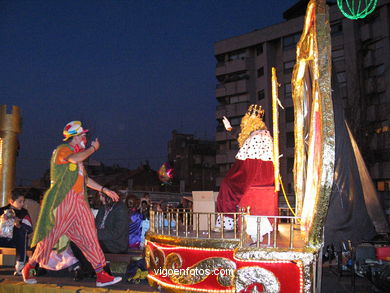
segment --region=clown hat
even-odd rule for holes
[[[83,128],[80,121],[70,121],[65,127],[63,131],[63,134],[65,138],[63,140],[65,141],[69,139],[71,137],[75,136],[88,132],[88,130],[84,129]]]

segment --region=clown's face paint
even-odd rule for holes
[[[76,152],[82,151],[86,148],[87,140],[86,135],[84,134],[77,136],[74,139],[75,145],[74,147]]]
[[[81,138],[81,140],[79,144],[82,149],[85,149],[86,148],[87,140],[86,135],[82,135]]]

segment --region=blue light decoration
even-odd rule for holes
[[[337,4],[340,10],[344,16],[348,18],[353,20],[362,19],[364,18],[371,13],[372,13],[375,8],[377,4],[377,0],[337,0]]]

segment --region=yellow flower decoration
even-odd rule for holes
[[[77,167],[77,165],[73,163],[70,163],[69,166],[69,170],[73,172],[74,171],[76,171]]]

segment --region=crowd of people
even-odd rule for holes
[[[26,201],[25,196],[17,191],[13,191],[8,204],[0,210],[0,247],[16,247],[16,256],[15,275],[22,275],[24,282],[30,284],[38,283],[35,273],[37,267],[55,270],[73,267],[76,272],[89,267],[96,277],[96,287],[103,287],[120,282],[122,278],[111,275],[104,253],[127,253],[129,247],[134,248],[142,248],[146,231],[150,228],[149,213],[151,206],[150,196],[146,194],[141,200],[138,207],[134,205],[135,201],[128,197],[125,204],[118,194],[107,186],[101,185],[87,175],[83,162],[100,149],[100,142],[96,137],[87,148],[87,135],[88,130],[83,128],[80,121],[72,121],[63,128],[64,143],[58,146],[53,152],[50,165],[50,187],[44,194],[38,208],[36,203]],[[92,208],[88,199],[87,187],[91,190],[95,190],[98,194],[100,206],[97,210]],[[33,250],[33,255],[27,259],[26,251],[29,245]],[[24,206],[25,202],[29,206],[34,219],[33,221],[28,211]],[[27,196],[32,196],[30,191]]]
[[[136,196],[131,194],[116,201],[99,191],[89,197],[89,206],[94,217],[98,240],[103,253],[124,254],[133,249],[143,249],[145,235],[150,226],[150,210],[152,209],[156,212],[166,212],[170,206],[162,202],[152,203],[149,193],[145,193],[140,199]],[[0,219],[5,218],[8,210],[13,210],[15,215],[12,223],[13,233],[7,236],[2,232],[5,227],[0,220],[0,247],[11,247],[16,248],[16,254],[15,275],[21,275],[23,268],[27,262],[27,250],[29,249],[33,231],[37,222],[39,211],[41,207],[42,195],[38,189],[32,188],[26,192],[19,190],[13,191],[9,204],[0,209]],[[56,271],[68,268],[74,275],[75,280],[80,280],[85,276],[94,276],[94,269],[75,242],[69,241],[69,247],[60,252],[52,249],[47,263],[39,263],[40,269]],[[191,208],[192,201],[182,198],[176,208],[180,210]],[[175,227],[175,222],[173,218],[170,226]],[[168,223],[165,218],[164,225]]]

